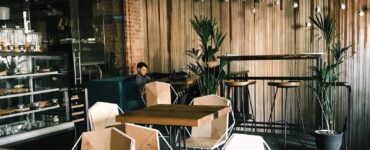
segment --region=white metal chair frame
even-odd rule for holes
[[[218,147],[225,143],[222,143],[221,141],[224,137],[231,134],[233,129],[235,125],[235,119],[234,114],[232,110],[232,105],[231,107],[230,99],[227,103],[227,104],[231,109],[231,113],[230,111],[232,118],[232,123],[225,133],[220,137],[216,143],[211,149],[211,150],[215,149],[219,149]],[[192,147],[190,148],[197,149],[205,149],[207,148],[197,147]],[[185,129],[189,135],[190,137],[191,135],[191,134],[187,128],[185,128]],[[190,104],[191,105],[193,105],[194,99],[193,99]],[[214,95],[218,97],[220,96]],[[176,138],[177,140],[177,136],[176,134]],[[221,96],[220,98],[222,98]],[[225,99],[224,97],[223,99]],[[228,138],[227,136],[226,138]]]
[[[90,113],[89,113],[91,109],[95,106],[96,106],[95,104],[100,103],[108,103],[106,102],[102,102],[98,101],[100,102],[96,102],[94,105],[88,109],[88,119],[87,117],[89,124],[91,130],[87,130],[90,131],[94,129],[92,121],[91,117],[92,118]],[[82,136],[81,134],[72,148],[72,150],[75,149],[79,141],[81,140]],[[118,105],[113,103],[109,103],[109,104],[116,105],[116,106],[121,114],[124,114],[124,112]]]
[[[82,133],[77,140],[74,145],[71,149],[72,150],[76,149],[78,144],[81,140],[82,138]]]
[[[90,131],[94,129],[93,123],[92,122],[92,118],[91,120],[92,117],[90,113],[89,113],[94,106],[96,106],[97,103],[108,103],[106,102],[96,102],[93,106],[88,109],[88,120],[90,127],[91,130]],[[109,104],[116,105],[116,106],[121,114],[124,114],[124,112],[118,105],[113,103],[109,103]]]

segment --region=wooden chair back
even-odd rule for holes
[[[126,134],[134,139],[135,139],[135,148],[138,150],[159,150],[159,140],[158,131],[154,129],[149,128],[127,123],[124,124],[109,126],[115,128]]]
[[[228,128],[229,121],[229,113],[225,115],[221,116],[210,123],[197,127],[193,127],[192,130],[192,137],[203,137],[219,139],[220,138],[225,134],[226,134],[223,138],[227,139],[227,132]],[[223,106],[230,106],[230,101],[227,99],[214,95],[207,95],[209,96],[205,96],[194,98],[193,103],[193,105],[204,105]]]
[[[115,120],[115,118],[118,114],[119,115],[118,105],[116,104],[104,102],[96,102],[88,111],[90,125],[92,130],[100,129],[104,129],[107,126],[111,125],[118,124]]]
[[[145,87],[146,101],[147,107],[159,104],[171,104],[171,85],[167,83],[161,82],[155,81],[157,82],[153,82],[146,84],[145,83]]]
[[[125,124],[125,133],[136,140],[136,144],[135,146],[137,150],[159,150],[159,139],[158,134],[156,130],[140,126],[132,124]]]
[[[83,132],[82,137],[81,150],[135,150],[135,140],[129,136],[118,130],[114,128],[108,128],[106,129],[96,130],[88,132]]]

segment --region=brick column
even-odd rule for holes
[[[124,0],[124,34],[124,48],[126,53],[125,57],[126,61],[126,72],[128,75],[135,74],[136,72],[136,64],[139,62],[144,60],[144,46],[143,25],[142,18],[143,20],[142,5],[142,0]]]

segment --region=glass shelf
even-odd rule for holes
[[[55,75],[59,74],[58,71],[53,71],[51,72],[36,73],[24,74],[14,75],[4,76],[0,76],[0,80],[6,79],[19,78],[35,77],[40,77],[44,76]]]
[[[41,112],[54,109],[60,108],[60,106],[58,103],[57,105],[48,107],[41,108],[36,110],[32,110],[21,112],[11,114],[0,116],[0,119],[4,119],[18,116],[29,114],[39,112]]]
[[[2,51],[1,53],[0,51],[0,56],[59,56],[67,54],[64,52],[15,52],[11,51],[7,52]]]
[[[18,97],[33,95],[48,93],[52,92],[59,91],[59,88],[55,88],[51,89],[42,90],[38,91],[30,92],[15,94],[0,96],[0,100],[3,99]]]

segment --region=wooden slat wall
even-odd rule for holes
[[[317,52],[323,51],[323,42],[312,38],[318,31],[312,31],[305,27],[305,23],[309,21],[308,17],[315,14],[314,10],[316,6],[320,6],[322,10],[336,17],[338,28],[338,35],[345,45],[353,44],[353,48],[347,53],[351,58],[342,66],[343,76],[342,80],[351,83],[353,90],[353,103],[351,115],[352,127],[352,149],[370,149],[370,127],[369,123],[370,113],[370,83],[369,85],[370,73],[370,12],[366,12],[364,17],[360,17],[356,14],[364,6],[370,7],[370,0],[343,0],[346,4],[346,10],[340,10],[340,0],[299,0],[299,8],[293,10],[293,0],[283,0],[280,6],[274,6],[275,0],[265,0],[260,3],[254,3],[254,0],[230,0],[226,2],[219,0],[182,0],[143,0],[145,47],[145,60],[149,65],[151,71],[160,72],[169,72],[175,70],[184,70],[191,59],[184,55],[184,51],[198,46],[199,42],[191,27],[190,20],[194,15],[205,15],[216,19],[221,31],[227,34],[219,54],[238,54],[242,55],[273,54],[287,54]],[[251,75],[310,75],[310,71],[306,68],[315,62],[307,61],[259,61],[257,62],[241,62],[233,63],[232,71],[243,70],[249,70]],[[267,121],[270,104],[269,88],[266,82],[258,82],[257,97],[255,101],[258,121]],[[305,119],[310,125],[314,125],[315,101],[311,91],[306,87],[300,90],[300,94],[303,98]],[[340,118],[337,123],[339,129],[344,120],[347,104],[345,100],[346,94],[345,89],[338,89],[338,109],[342,111],[336,116]],[[293,122],[297,122],[297,107],[292,107],[288,112],[292,112],[290,118]],[[275,116],[278,121],[281,116],[281,107]],[[257,8],[255,14],[250,11],[253,7]],[[277,102],[277,106],[281,106],[281,102]]]

